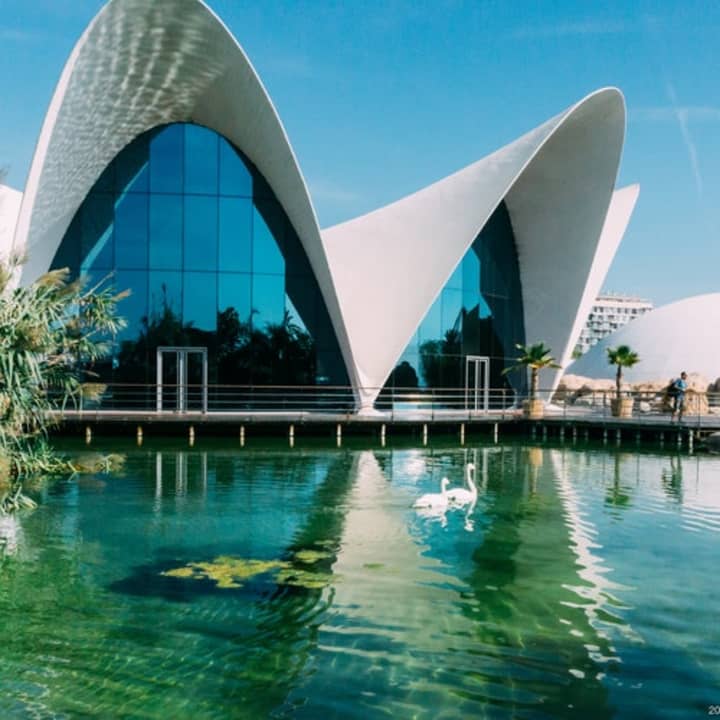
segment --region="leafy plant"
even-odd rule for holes
[[[552,356],[550,348],[546,347],[542,341],[531,345],[516,344],[516,348],[521,352],[520,356],[516,358],[515,364],[503,370],[503,375],[519,369],[530,369],[531,373],[530,399],[535,400],[537,396],[539,381],[539,371],[543,369],[559,369],[560,367]]]
[[[610,365],[617,365],[616,378],[616,398],[619,400],[621,396],[622,370],[625,367],[630,368],[640,361],[639,355],[626,345],[621,345],[615,348],[607,348],[608,361]]]
[[[79,399],[101,393],[105,386],[86,382],[93,377],[92,365],[109,352],[111,338],[124,327],[124,321],[117,315],[117,304],[128,292],[117,293],[104,281],[89,287],[84,279],[70,280],[68,269],[52,270],[27,286],[18,287],[16,283],[22,260],[16,257],[0,264],[0,468],[5,468],[3,479],[15,495],[18,477],[35,473],[54,474],[75,470],[69,462],[57,456],[47,442],[47,435],[58,411]]]

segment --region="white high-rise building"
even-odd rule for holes
[[[583,354],[602,339],[628,323],[653,309],[653,302],[637,297],[609,293],[599,295],[595,300],[579,338],[576,348],[576,354]]]

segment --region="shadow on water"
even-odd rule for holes
[[[332,604],[332,593],[326,590],[332,579],[332,568],[342,537],[347,495],[351,490],[357,474],[357,454],[343,452],[330,455],[324,476],[314,487],[308,513],[295,531],[291,541],[277,559],[288,563],[289,568],[281,571],[282,579],[278,579],[278,572],[267,572],[243,581],[238,588],[220,587],[213,578],[189,579],[162,575],[167,571],[201,559],[209,561],[221,554],[217,547],[204,550],[195,546],[190,550],[165,547],[158,551],[161,560],[136,566],[130,575],[109,585],[111,591],[128,595],[152,596],[175,602],[190,603],[203,596],[214,596],[226,603],[240,603],[255,606],[251,613],[256,619],[254,627],[231,630],[218,628],[216,632],[234,647],[226,654],[225,663],[242,667],[242,674],[263,686],[263,693],[250,695],[244,682],[224,690],[225,699],[242,698],[244,712],[262,717],[273,708],[282,705],[297,679],[304,675],[306,665],[316,648],[322,616]],[[278,477],[285,477],[292,462],[292,475],[306,483],[318,459],[310,456],[304,460],[283,455],[269,458],[263,472]],[[221,458],[215,467],[218,482],[229,485],[238,469],[232,458]],[[172,486],[188,488],[185,480],[172,477]],[[129,622],[128,632],[132,633],[138,619]],[[221,552],[232,556],[234,548],[229,546]],[[251,474],[244,479],[251,484],[256,478]],[[306,562],[302,560],[309,551],[311,556]]]

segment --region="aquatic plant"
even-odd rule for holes
[[[273,560],[268,561],[227,556],[220,556],[209,562],[193,562],[181,567],[165,571],[161,574],[165,576],[183,579],[210,580],[216,583],[217,587],[226,589],[242,587],[243,582],[253,577],[290,566],[288,562]]]
[[[294,553],[293,558],[299,562],[305,564],[313,564],[325,559],[332,558],[333,554],[327,551],[308,549],[303,549]]]
[[[321,589],[328,585],[331,579],[338,579],[330,573],[307,570],[290,567],[282,570],[278,573],[277,580],[279,584],[309,589]]]
[[[215,583],[218,588],[227,589],[234,589],[242,587],[244,582],[253,577],[269,573],[276,573],[275,579],[278,584],[313,589],[324,588],[333,577],[331,573],[295,567],[291,561],[250,559],[230,556],[219,556],[211,561],[190,562],[183,566],[163,571],[161,575],[178,579],[201,580],[209,580]],[[332,553],[310,549],[301,549],[293,554],[293,562],[298,562],[304,565],[310,565],[332,557]]]

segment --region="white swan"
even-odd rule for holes
[[[477,489],[474,481],[475,467],[473,463],[466,464],[466,481],[469,489],[461,488],[454,488],[446,493],[449,502],[456,506],[462,506],[476,501],[477,497]]]
[[[422,496],[414,502],[413,507],[418,508],[445,508],[448,504],[448,497],[447,488],[449,481],[447,477],[443,477],[441,481],[441,493],[429,493]]]

